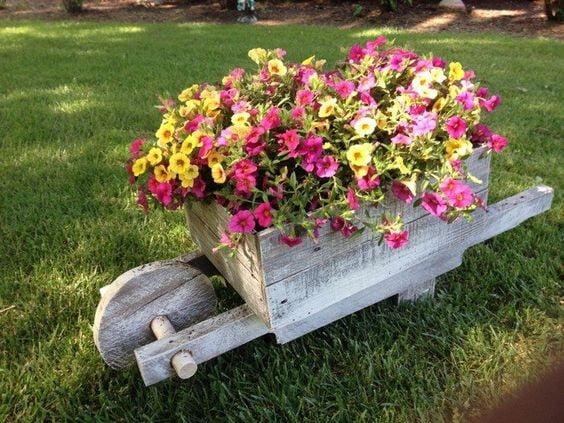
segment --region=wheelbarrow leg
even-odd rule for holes
[[[435,277],[421,282],[416,284],[412,284],[409,288],[404,291],[400,292],[397,297],[398,304],[405,302],[410,302],[425,298],[434,296],[435,284],[436,282]]]

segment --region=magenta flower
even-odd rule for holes
[[[408,229],[400,232],[391,232],[384,235],[384,238],[388,246],[393,249],[398,249],[404,246],[408,243],[409,238],[409,234]]]
[[[447,205],[444,201],[441,196],[436,193],[429,192],[425,192],[422,197],[421,206],[427,211],[431,214],[437,217],[441,217],[445,213],[447,209]]]
[[[276,128],[281,125],[280,114],[280,110],[275,107],[271,107],[261,121],[259,125],[261,127],[266,131],[270,131],[272,129]]]
[[[302,106],[311,105],[313,101],[314,95],[312,91],[305,89],[303,90],[298,90],[296,93],[296,104],[300,106]]]
[[[299,150],[299,154],[305,156],[308,162],[315,162],[321,155],[323,151],[323,138],[319,136],[309,135],[304,141],[300,149]]]
[[[372,88],[376,86],[376,82],[373,73],[368,74],[370,75],[361,78],[358,85],[357,90],[362,93],[363,92],[371,90]]]
[[[187,121],[184,127],[185,130],[189,132],[194,132],[205,119],[205,118],[202,114],[198,115],[193,119],[189,121]]]
[[[356,179],[357,184],[360,189],[365,191],[369,191],[379,186],[380,184],[380,179],[376,173],[376,169],[372,166],[370,166],[367,173],[364,177]]]
[[[391,138],[391,141],[396,144],[402,144],[407,145],[411,144],[412,141],[410,137],[409,136],[402,133],[398,133],[398,134]]]
[[[156,186],[155,195],[158,201],[162,203],[164,206],[168,206],[172,201],[172,186],[170,183],[164,182],[166,183],[160,183]]]
[[[462,108],[466,111],[473,109],[474,105],[474,98],[473,94],[467,91],[461,93],[456,97],[456,101],[464,107]]]
[[[492,134],[487,144],[489,148],[493,150],[494,152],[499,153],[507,146],[508,142],[507,138],[498,134]]]
[[[453,196],[459,191],[463,189],[465,185],[459,180],[454,179],[450,178],[446,178],[440,185],[440,190],[447,196]]]
[[[250,211],[246,210],[241,210],[231,217],[230,221],[228,223],[228,231],[235,233],[249,233],[253,231],[255,227],[255,221],[253,215]]]
[[[237,178],[244,176],[250,175],[254,175],[258,168],[256,164],[250,160],[246,159],[242,159],[234,164],[232,168],[235,176]]]
[[[256,186],[256,178],[251,175],[241,175],[237,177],[233,177],[236,183],[235,186],[235,191],[236,195],[240,195],[244,197],[248,197],[251,195],[252,191]]]
[[[345,225],[346,223],[346,221],[341,217],[338,216],[336,217],[331,218],[330,225],[331,229],[334,231],[341,231]]]
[[[144,140],[142,139],[136,139],[131,143],[130,148],[130,153],[135,157],[137,157],[140,151],[142,144],[143,146]]]
[[[290,116],[295,120],[300,120],[304,118],[306,113],[304,108],[301,106],[297,106],[290,110]]]
[[[206,184],[205,183],[201,177],[199,177],[194,180],[194,183],[191,189],[191,193],[197,198],[199,199],[203,199],[205,195]]]
[[[447,195],[447,200],[450,205],[456,208],[461,209],[466,208],[474,202],[474,196],[472,191],[470,187],[466,185],[462,184],[456,191],[451,193]]]
[[[392,193],[400,200],[408,204],[412,203],[414,196],[410,189],[406,185],[401,182],[397,181],[393,181],[391,187]]]
[[[252,127],[250,132],[247,136],[245,141],[244,148],[247,153],[250,157],[256,156],[263,152],[266,146],[266,142],[264,139],[263,134],[265,133],[265,129],[261,127]]]
[[[370,54],[374,53],[378,48],[380,46],[386,43],[387,39],[383,36],[378,36],[375,40],[367,42],[366,45],[366,51]]]
[[[296,157],[298,154],[297,150],[300,143],[300,137],[296,129],[292,129],[294,130],[289,130],[277,136],[278,142],[281,146],[281,151],[288,151],[291,157]]]
[[[371,96],[369,91],[364,91],[360,93],[360,98],[361,102],[369,106],[376,106],[377,104],[376,100]]]
[[[355,63],[359,63],[364,57],[366,53],[366,52],[361,46],[357,44],[358,45],[353,45],[350,50],[349,53],[348,57],[351,62]]]
[[[358,210],[359,208],[359,203],[355,193],[353,189],[349,188],[347,192],[347,194],[346,198],[350,208],[353,210]]]
[[[493,95],[487,100],[480,100],[479,104],[489,112],[491,112],[497,108],[501,103],[501,98],[497,95]]]
[[[265,202],[256,207],[253,214],[260,226],[265,227],[269,227],[272,223],[273,219],[271,203]]]
[[[285,235],[284,235],[280,237],[280,242],[290,247],[293,247],[298,245],[302,243],[302,239],[298,237],[293,237]]]
[[[147,214],[148,212],[148,200],[145,191],[140,187],[138,190],[137,204],[142,208],[143,208],[144,213]]]
[[[466,132],[467,128],[467,124],[461,117],[457,116],[453,116],[447,120],[446,124],[445,129],[451,138],[458,139],[462,137]]]
[[[346,80],[345,81],[341,81],[339,82],[335,85],[335,89],[337,93],[340,97],[344,99],[354,92],[355,86],[353,82]]]
[[[492,133],[488,126],[484,125],[486,124],[479,123],[477,124],[476,124],[471,135],[471,141],[477,144],[482,144],[488,142],[489,138],[491,137]]]
[[[339,165],[333,156],[327,155],[320,159],[316,163],[316,175],[321,178],[334,176],[338,169]]]
[[[341,234],[346,238],[350,238],[352,235],[358,231],[358,227],[349,223],[345,223],[345,224],[341,230]]]

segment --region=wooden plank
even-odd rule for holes
[[[200,218],[199,215],[189,212],[188,220],[189,224],[190,234],[201,250],[215,266],[219,271],[250,307],[262,320],[265,324],[270,325],[270,320],[262,283],[241,261],[229,256],[227,251],[223,250],[213,253],[212,249],[218,245],[219,241],[219,236],[213,234]]]
[[[146,386],[152,385],[169,377],[174,376],[175,372],[170,363],[173,356],[184,350],[189,351],[195,362],[199,364],[222,354],[261,336],[269,332],[268,328],[253,312],[247,305],[243,305],[206,320],[166,338],[151,343],[135,350],[135,355],[141,374]]]
[[[133,361],[133,350],[138,347],[154,340],[150,327],[151,320],[158,315],[166,315],[177,328],[182,328],[207,318],[215,313],[217,299],[213,287],[207,277],[197,269],[179,259],[151,263],[127,271],[105,288],[96,312],[93,329],[95,343],[105,362],[115,369],[123,368]],[[189,255],[186,259],[197,258],[197,255]]]
[[[371,243],[363,243],[356,249],[340,255],[327,258],[324,265],[311,267],[268,287],[267,298],[271,315],[271,326],[275,329],[303,319],[310,315],[355,293],[365,289],[428,259],[436,254],[442,254],[452,249],[458,250],[462,247],[466,248],[514,227],[528,218],[549,209],[552,198],[552,190],[547,187],[536,187],[501,202],[491,207],[489,212],[477,211],[474,215],[474,223],[470,224],[462,220],[449,225],[441,222],[432,216],[426,216],[409,224],[411,243],[402,249],[393,251],[383,246],[377,246]]]
[[[461,264],[462,252],[453,250],[446,254],[436,255],[425,261],[415,265],[403,272],[392,276],[378,283],[351,295],[333,304],[314,312],[304,319],[273,330],[278,342],[283,344],[319,328],[336,321],[348,315],[400,293],[408,291],[414,286],[421,287],[422,282],[434,281],[435,277],[456,268]],[[342,283],[348,283],[344,279]]]
[[[417,283],[412,283],[405,291],[399,292],[397,300],[398,304],[405,302],[411,302],[428,297],[433,297],[434,295],[436,280],[435,278],[431,278]],[[442,261],[444,260],[444,256],[442,256],[438,259]],[[446,272],[437,273],[436,277]]]

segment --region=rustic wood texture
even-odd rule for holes
[[[288,323],[279,320],[285,312],[280,310],[289,306],[296,298],[292,295],[281,298],[279,283],[290,284],[298,278],[308,277],[313,280],[301,295],[306,295],[317,290],[312,284],[324,285],[323,276],[316,274],[327,263],[334,260],[341,264],[349,255],[354,257],[351,267],[355,267],[358,254],[364,254],[364,258],[368,261],[367,255],[374,244],[373,236],[369,230],[354,239],[344,240],[340,234],[331,230],[328,224],[321,228],[318,243],[306,237],[301,245],[291,248],[279,243],[279,232],[271,227],[255,235],[245,235],[234,257],[230,257],[224,252],[213,253],[212,249],[219,243],[220,234],[225,228],[230,217],[224,208],[214,203],[209,204],[195,203],[187,207],[187,217],[191,235],[202,251],[215,265],[251,308],[270,328]],[[391,197],[379,207],[366,209],[371,218],[376,218],[383,213],[401,213],[404,217],[404,221],[408,226],[429,214],[424,209],[405,204]],[[489,182],[490,156],[485,154],[485,148],[476,150],[466,163],[469,173],[482,180],[478,193],[485,199]],[[385,254],[386,260],[392,260],[392,252],[380,247],[377,252]],[[346,266],[340,270],[331,262],[330,268],[337,272],[347,272]],[[438,226],[449,226],[435,219],[432,224]],[[375,257],[372,253],[370,260],[377,259],[380,264],[384,257]],[[428,227],[425,236],[430,235]]]
[[[103,295],[97,309],[93,328],[95,344],[106,363],[116,369],[122,368],[134,361],[133,349],[153,341],[154,337],[150,327],[152,319],[160,315],[165,315],[176,328],[183,328],[207,318],[215,313],[217,300],[211,283],[198,267],[193,267],[189,263],[193,261],[197,266],[207,261],[202,259],[201,254],[192,254],[176,259],[151,263],[133,269],[123,274],[103,290]]]
[[[553,189],[543,186],[538,186],[497,203],[485,211],[477,212],[473,224],[462,221],[442,226],[449,229],[434,234],[438,236],[418,239],[416,245],[423,245],[430,250],[429,254],[424,254],[416,260],[408,261],[404,265],[383,270],[371,266],[374,249],[365,254],[370,259],[366,269],[353,264],[328,281],[330,285],[324,286],[318,283],[296,287],[298,291],[305,291],[304,300],[296,302],[298,307],[290,313],[284,323],[270,329],[246,304],[197,324],[167,338],[136,349],[135,354],[145,385],[151,385],[175,374],[170,360],[180,351],[189,351],[197,364],[208,360],[269,332],[275,334],[279,343],[285,343],[386,298],[397,295],[403,300],[411,300],[431,293],[434,288],[434,278],[460,265],[463,253],[469,247],[510,229],[527,219],[549,209],[553,198]],[[430,227],[425,216],[412,223],[421,225],[423,229]],[[378,251],[376,257],[382,254]]]
[[[171,366],[171,360],[178,353],[182,351],[189,351],[195,362],[199,364],[235,348],[269,332],[269,330],[265,325],[247,305],[243,305],[194,325],[162,340],[156,341],[135,350],[135,356],[145,385],[149,386],[174,375],[175,371]]]

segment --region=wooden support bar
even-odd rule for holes
[[[199,364],[255,339],[269,332],[268,328],[262,322],[246,305],[242,305],[226,312],[196,324],[173,335],[138,348],[134,352],[144,383],[148,386],[174,375],[174,370],[170,365],[173,358],[183,351],[190,351],[195,364]]]

